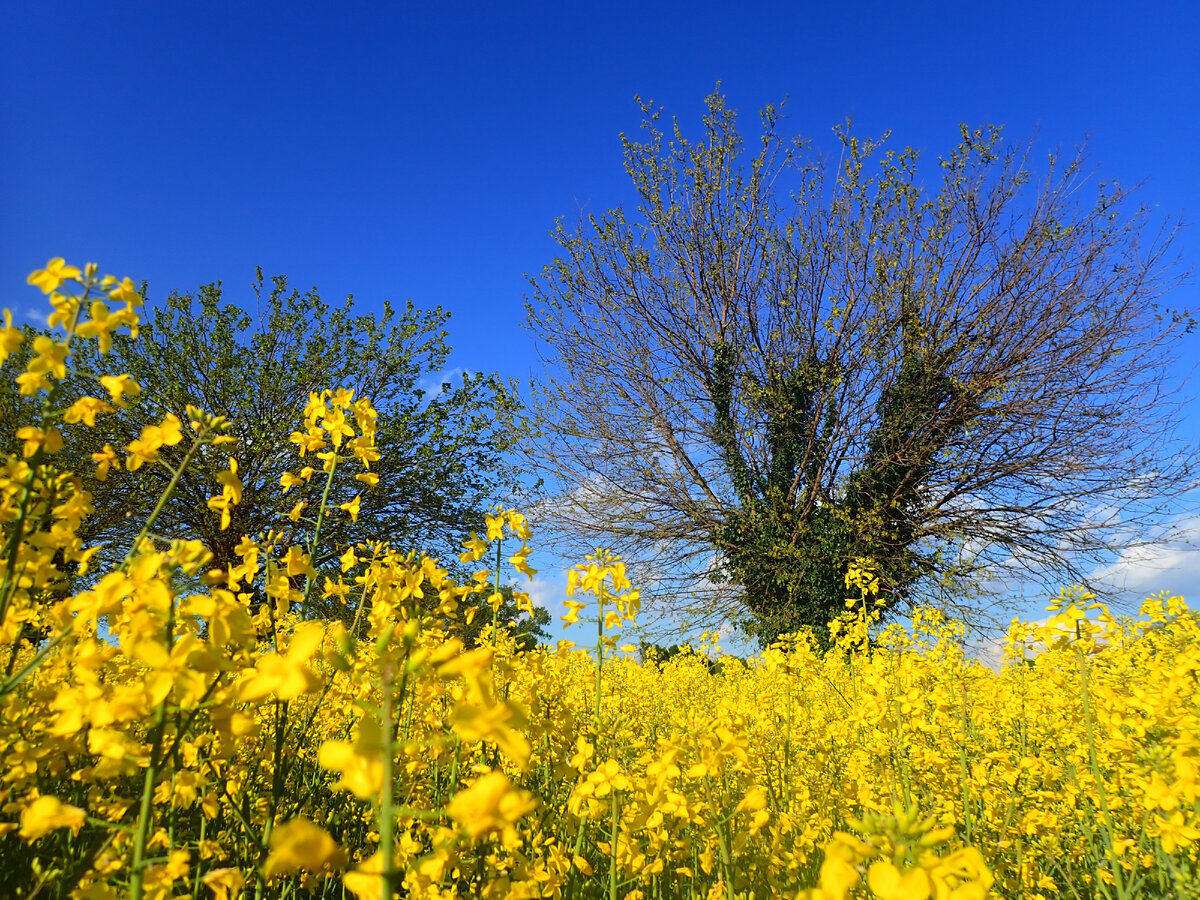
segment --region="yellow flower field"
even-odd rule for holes
[[[104,428],[105,416],[149,386],[117,373],[101,379],[99,393],[60,410],[54,403],[73,349],[90,340],[102,351],[116,328],[137,328],[134,284],[54,260],[29,279],[49,296],[59,340],[40,339],[20,380],[22,394],[46,400],[42,425],[23,428],[0,476],[3,575],[0,590],[0,895],[25,898],[586,897],[1038,898],[1199,896],[1200,627],[1179,597],[1151,597],[1137,620],[1112,616],[1083,592],[1063,592],[1045,626],[1013,625],[1005,664],[997,673],[964,656],[962,628],[930,610],[918,611],[910,628],[878,627],[871,573],[852,569],[836,649],[822,656],[800,635],[743,662],[708,648],[641,665],[623,647],[622,630],[637,618],[638,596],[619,558],[600,550],[572,572],[566,609],[580,643],[519,653],[507,632],[487,631],[479,648],[466,648],[447,631],[467,594],[491,595],[503,574],[484,568],[467,584],[456,584],[436,561],[368,544],[344,550],[338,574],[316,572],[321,516],[358,515],[357,501],[318,511],[317,527],[241,538],[238,566],[212,571],[203,545],[154,538],[153,517],[114,571],[89,571],[95,553],[75,533],[92,508],[78,480],[53,465],[66,428]],[[376,417],[369,403],[333,386],[297,412],[295,469],[279,488],[356,466],[370,490]],[[170,415],[130,445],[95,454],[98,472],[158,464],[161,449],[227,445],[226,422],[194,408],[186,422]],[[530,528],[520,513],[499,511],[464,544],[463,562],[500,560],[528,575]],[[225,519],[242,497],[237,463],[231,458],[208,503]],[[305,616],[315,593],[347,603],[349,625]],[[8,317],[0,335],[0,361],[21,347],[22,335]],[[66,571],[83,571],[85,589],[64,596],[58,585]]]

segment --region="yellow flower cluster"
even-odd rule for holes
[[[962,628],[925,609],[906,627],[873,625],[873,578],[862,566],[852,569],[836,647],[824,655],[799,634],[746,661],[688,650],[662,663],[616,654],[614,632],[635,622],[639,599],[620,558],[599,550],[570,573],[566,618],[595,620],[597,644],[518,652],[511,636],[493,626],[474,650],[451,636],[450,624],[469,594],[499,593],[500,565],[458,585],[436,561],[373,543],[328,551],[319,538],[323,516],[358,513],[354,503],[296,520],[295,530],[240,540],[237,564],[221,572],[197,542],[156,538],[150,524],[115,571],[94,573],[76,531],[92,508],[78,480],[53,466],[50,427],[100,427],[55,413],[53,387],[73,338],[101,340],[80,322],[84,304],[54,300],[66,350],[37,349],[29,369],[48,384],[48,420],[0,465],[0,520],[4,548],[0,614],[0,855],[6,896],[80,898],[496,898],[880,898],[884,900],[1185,896],[1200,877],[1200,623],[1178,597],[1151,598],[1137,620],[1113,616],[1082,592],[1064,592],[1044,626],[1014,624],[999,672],[967,658]],[[311,397],[295,436],[300,461],[315,453],[326,473],[352,457],[372,476],[375,416],[369,402],[335,389]],[[488,559],[509,536],[521,540],[511,568],[528,575],[530,528],[520,513],[498,510],[466,544],[463,562]],[[159,466],[161,446],[187,446],[179,421],[166,421],[124,451],[129,459]],[[55,260],[30,279],[45,290],[105,285],[95,274]],[[307,598],[318,583],[350,609],[349,625],[307,619]],[[223,421],[191,410],[191,448],[223,441]],[[209,504],[226,516],[242,497],[235,461]],[[282,479],[283,490],[315,475],[303,466]],[[340,552],[340,572],[317,568]]]

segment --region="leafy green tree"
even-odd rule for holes
[[[550,634],[544,629],[550,622],[550,613],[545,607],[535,606],[528,613],[518,606],[513,585],[501,585],[500,590],[502,601],[495,613],[495,622],[513,633],[519,651],[531,651],[540,641],[550,639]],[[493,625],[493,609],[487,599],[487,592],[468,596],[459,611],[459,616],[450,625],[451,633],[469,646],[480,645],[483,627]],[[471,621],[467,621],[467,613],[472,610]]]
[[[149,313],[136,340],[117,334],[107,357],[75,360],[78,372],[63,389],[73,394],[107,396],[95,382],[97,373],[127,372],[146,390],[127,410],[103,418],[97,430],[71,429],[78,436],[59,458],[64,466],[84,474],[97,512],[85,522],[85,541],[104,543],[107,554],[122,556],[166,485],[183,446],[163,449],[162,463],[128,472],[116,465],[103,481],[97,478],[91,455],[109,441],[117,451],[170,412],[185,422],[188,404],[230,419],[235,443],[227,448],[208,448],[184,474],[155,525],[160,536],[199,538],[213,551],[215,567],[234,564],[239,538],[293,528],[289,513],[302,502],[301,517],[316,515],[325,481],[320,476],[283,494],[280,478],[302,465],[291,437],[311,392],[343,386],[371,399],[379,413],[376,440],[381,457],[371,468],[380,478],[376,488],[355,479],[361,468],[340,466],[329,494],[319,566],[328,565],[348,544],[382,539],[401,549],[430,551],[456,564],[458,545],[467,529],[480,526],[486,504],[510,491],[516,473],[507,456],[522,434],[516,419],[520,406],[513,386],[492,375],[476,373],[436,382],[448,358],[446,311],[385,306],[381,316],[355,315],[351,299],[334,309],[314,291],[293,291],[282,276],[267,284],[259,270],[250,311],[225,301],[221,283],[206,285],[195,295],[174,293]],[[220,492],[216,474],[228,470],[230,455],[237,460],[244,491],[226,530],[206,500]],[[35,417],[34,405],[17,396],[10,377],[23,362],[10,358],[0,397],[6,417]],[[337,507],[361,497],[356,521]],[[317,600],[317,614],[334,614],[336,605]]]
[[[1085,159],[1052,157],[1040,176],[1029,166],[1029,148],[1003,146],[998,128],[966,130],[929,188],[915,150],[892,151],[840,129],[841,161],[811,160],[802,143],[780,137],[778,110],[764,111],[762,138],[748,151],[722,95],[713,94],[697,140],[660,128],[658,111],[645,104],[644,141],[623,138],[628,173],[639,200],[635,214],[618,208],[556,232],[563,253],[534,280],[527,321],[546,349],[549,372],[535,410],[543,435],[528,457],[553,489],[541,509],[584,546],[606,540],[634,562],[647,597],[669,612],[742,620],[764,640],[806,626],[819,633],[844,607],[846,571],[860,557],[879,575],[890,612],[923,598],[963,606],[981,578],[1002,569],[1053,581],[1073,580],[1162,522],[1160,497],[1174,497],[1193,483],[1170,431],[1178,418],[1177,389],[1170,379],[1171,345],[1187,321],[1161,315],[1155,300],[1173,283],[1169,227],[1156,233],[1122,187],[1103,183],[1084,201]]]

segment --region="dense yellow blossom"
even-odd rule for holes
[[[319,545],[320,516],[359,514],[359,496],[236,541],[237,563],[220,572],[199,542],[157,536],[152,521],[118,567],[88,572],[96,553],[79,535],[93,507],[77,478],[50,465],[63,430],[98,428],[140,388],[124,374],[102,377],[112,404],[89,398],[20,433],[20,452],[0,460],[0,520],[6,552],[0,591],[0,838],[4,896],[68,898],[566,898],[884,898],[888,900],[1189,896],[1200,874],[1200,623],[1179,597],[1151,597],[1137,619],[1113,615],[1081,590],[1062,593],[1044,625],[1013,622],[999,669],[985,667],[964,653],[963,628],[935,610],[916,610],[908,627],[878,625],[877,582],[866,564],[851,568],[836,647],[821,654],[806,635],[792,635],[746,661],[722,655],[714,634],[667,660],[636,661],[616,636],[637,626],[640,597],[621,558],[601,549],[570,571],[566,619],[586,623],[596,642],[519,652],[510,634],[490,626],[474,649],[450,635],[461,599],[498,594],[503,573],[484,568],[460,585],[437,561],[375,542],[345,548]],[[375,413],[368,402],[334,386],[297,410],[297,473],[282,476],[281,491],[354,463],[367,490],[375,488]],[[65,335],[103,350],[114,326],[137,327],[134,283],[55,260],[29,279],[49,295]],[[170,415],[125,448],[125,466],[166,465],[161,448],[223,447],[227,422],[190,409],[187,423]],[[464,544],[463,563],[486,561],[528,576],[533,531],[522,514],[498,508]],[[42,339],[20,384],[51,398],[70,358],[65,340]],[[243,492],[236,462],[226,456],[209,503],[227,527]],[[317,589],[345,610],[345,622],[310,622],[307,601]],[[112,444],[92,456],[101,478],[122,465]],[[0,351],[11,352],[20,342],[0,330]],[[126,306],[114,314],[91,293]]]

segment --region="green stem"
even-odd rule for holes
[[[158,499],[155,507],[135,539],[120,567],[119,571],[127,568],[132,561],[135,554],[142,541],[150,532],[156,520],[169,500],[183,473],[187,468],[196,451],[203,445],[209,432],[206,428],[198,434],[178,467],[172,472],[172,476],[167,486]]]
[[[961,710],[961,738],[959,743],[960,781],[966,842],[969,846],[972,842],[973,825],[970,807],[968,768],[966,749],[968,737],[968,714],[967,710],[968,696],[967,686],[964,678],[963,685],[963,698]]]
[[[612,792],[610,842],[609,896],[609,900],[617,900],[618,882],[617,853],[617,841],[619,829],[619,794],[615,788]]]
[[[714,801],[712,790],[712,778],[708,775],[704,775],[704,782],[706,798],[713,813],[714,828],[718,843],[719,856],[726,895],[732,895],[732,883],[731,879],[732,863],[728,842],[723,828],[718,806]]]
[[[340,459],[340,455],[335,453],[332,459],[326,482],[322,495],[312,538],[308,550],[310,561],[314,559],[319,541],[337,464]],[[304,619],[307,612],[311,590],[315,579],[309,574],[306,578],[305,588],[300,610],[300,619]]]
[[[160,762],[160,749],[166,718],[166,706],[165,701],[156,708],[151,734],[151,758],[144,777],[137,830],[135,836],[130,886],[130,900],[141,900],[143,892],[143,884],[146,846],[153,805],[153,795]]]
[[[1088,670],[1087,659],[1081,648],[1076,646],[1080,666],[1082,705],[1089,751],[1089,763],[1096,786],[1097,793],[1105,828],[1107,843],[1107,860],[1109,869],[1113,877],[1118,898],[1126,898],[1122,868],[1116,860],[1114,843],[1115,839],[1115,831],[1107,802],[1095,744],[1088,686]]]
[[[19,578],[14,577],[19,549],[24,536],[25,523],[36,476],[36,467],[43,454],[41,448],[31,457],[29,479],[23,487],[18,516],[14,529],[9,536],[4,549],[5,565],[3,583],[0,587],[0,626],[4,621]]]
[[[500,575],[502,560],[501,550],[503,541],[502,538],[497,541],[496,556],[495,585],[495,593],[500,595]],[[492,604],[492,638],[491,642],[493,647],[497,644],[498,616],[499,603]]]
[[[153,811],[153,796],[158,773],[163,759],[163,740],[167,716],[167,698],[163,698],[155,710],[155,718],[150,732],[151,753],[144,779],[131,869],[130,900],[141,900],[144,888],[145,852]],[[174,612],[175,597],[172,592],[165,630],[165,641],[168,655],[173,647],[173,635],[175,619]]]
[[[71,633],[73,629],[69,627],[44,645],[24,667],[14,675],[6,670],[6,679],[0,687],[0,698],[12,691],[30,674],[40,665],[41,661]],[[9,671],[15,661],[15,656],[10,662]]]
[[[273,753],[272,780],[268,811],[262,842],[264,850],[269,847],[271,834],[283,795],[287,774],[287,767],[284,754],[285,739],[287,734],[290,708],[290,702],[275,700],[275,735]]]
[[[600,727],[602,670],[604,655],[604,603],[605,593],[602,584],[597,591],[597,640],[596,651],[597,657],[595,683],[595,703],[594,726],[598,740]]]
[[[393,765],[394,742],[391,672],[390,663],[385,663],[382,674],[382,712],[381,717],[383,768],[383,781],[380,807],[379,826],[381,864],[382,900],[392,900],[395,878],[393,858],[394,836],[393,783],[394,778]]]
[[[574,882],[575,875],[579,870],[575,863],[575,858],[580,857],[582,850],[585,832],[586,819],[580,816],[573,848],[573,855],[567,875],[567,880],[564,892],[564,897],[568,900],[572,895],[572,889]]]

